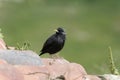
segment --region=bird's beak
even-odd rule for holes
[[[56,29],[53,31],[58,32],[58,30]]]

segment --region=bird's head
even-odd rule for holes
[[[58,34],[64,34],[65,35],[66,34],[64,30],[65,29],[58,27],[60,28],[58,28],[54,31]]]

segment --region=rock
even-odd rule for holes
[[[42,64],[40,57],[35,53],[32,51],[26,51],[12,50],[0,50],[0,59],[2,59],[6,61],[10,64],[15,65],[30,65],[37,66],[41,66]]]
[[[45,59],[42,59],[44,64],[47,68],[49,72],[50,76],[48,77],[52,80],[56,80],[57,78],[61,78],[61,77],[65,79],[66,80],[81,80],[85,74],[86,75],[87,75],[86,71],[84,69],[81,65],[75,63],[71,63],[64,59],[54,59],[56,60],[52,59],[48,59],[44,58]]]
[[[3,39],[1,37],[0,39],[0,49],[4,49],[3,50],[7,49],[6,45]]]
[[[21,65],[14,65],[14,67],[18,69],[24,76],[24,80],[48,80],[49,74],[48,69],[44,66],[35,66]]]
[[[105,79],[99,78],[98,76],[94,75],[86,75],[85,78],[85,80],[107,80]]]
[[[11,65],[7,64],[0,64],[0,80],[24,80],[24,78],[23,74],[20,73],[22,72],[20,72],[15,68]]]
[[[0,59],[0,64],[9,64],[4,60]]]
[[[42,59],[35,53],[31,51],[27,51],[9,50],[0,50],[0,80],[120,80],[120,77],[115,75],[108,74],[102,75],[88,75],[84,68],[79,64],[75,63],[71,63],[68,61],[62,58],[57,59],[43,58]]]
[[[88,74],[86,72],[84,69],[81,65],[74,63],[69,63],[67,60],[63,59],[55,59],[57,60],[46,58],[48,59],[44,58],[41,60],[43,61],[43,65],[41,66],[37,66],[21,65],[14,65],[14,67],[18,69],[24,76],[24,79],[27,80],[65,80],[63,79],[68,80],[75,80],[73,79],[78,80],[82,80],[83,76]]]
[[[120,80],[120,76],[111,74],[105,74],[101,76],[105,77],[107,80]]]
[[[68,76],[69,76],[68,80],[80,80],[84,79],[84,76],[88,74],[87,73],[83,67],[79,64],[75,63],[71,63],[69,64],[70,68],[70,71]]]

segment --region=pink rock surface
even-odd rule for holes
[[[5,60],[4,59],[0,59],[0,80],[101,80],[103,78],[107,80],[120,80],[120,77],[115,75],[107,74],[109,75],[102,75],[99,77],[95,75],[88,75],[84,68],[79,64],[75,63],[71,63],[68,61],[64,59],[55,59],[45,58],[41,58],[43,59],[39,59],[41,60],[43,64],[39,65],[29,65],[19,64],[15,64],[13,65],[9,63]],[[28,52],[30,52],[29,50]]]
[[[0,68],[0,80],[58,80],[56,79],[60,80],[58,78],[62,77],[66,80],[82,80],[84,75],[87,75],[86,71],[84,69],[81,65],[74,63],[70,63],[64,59],[56,59],[55,61],[52,59],[42,59],[44,64],[45,65],[40,66],[36,66],[24,65],[11,65],[4,61],[5,60],[0,60],[1,61]]]
[[[39,67],[37,66],[25,66],[21,65],[17,65],[13,67],[17,68],[24,76],[24,80],[47,80],[49,72],[48,71],[46,67],[44,66]]]
[[[3,39],[1,37],[0,40],[0,49],[7,49],[6,46],[6,45]]]
[[[83,67],[78,64],[74,63],[70,63],[67,61],[63,59],[56,59],[54,62],[53,59],[42,59],[45,64],[44,65],[39,67],[37,66],[32,66],[16,65],[13,67],[17,68],[24,76],[24,80],[50,80],[48,79],[53,80],[55,80],[59,77],[61,76],[65,78],[65,80],[75,80],[73,79],[78,80],[82,80],[83,76],[86,75],[87,75],[87,74],[84,69]]]
[[[66,80],[75,80],[73,79],[78,80],[76,79],[81,80],[85,74],[86,75],[87,75],[86,71],[84,69],[81,65],[74,63],[69,63],[67,60],[63,59],[56,59],[55,61],[52,59],[43,59],[43,64],[44,62],[46,66],[47,64],[47,67],[50,73],[50,77],[51,79],[55,79],[56,77],[64,75],[62,76],[64,76]],[[53,64],[50,64],[51,63]]]
[[[24,80],[24,77],[21,72],[20,72],[15,68],[11,65],[7,64],[0,64],[0,80]]]
[[[0,64],[8,64],[5,60],[1,59],[0,60]]]
[[[91,80],[102,80],[100,78],[95,75],[86,75],[85,78]]]
[[[115,75],[108,74],[104,75],[101,75],[101,78],[95,75],[88,75],[82,66],[76,63],[70,63],[64,59],[56,59],[55,61],[52,59],[44,59],[46,58],[42,59],[42,60],[44,64],[45,65],[40,66],[36,66],[24,65],[13,65],[9,64],[5,61],[4,60],[0,60],[0,80],[101,80],[102,78],[106,78],[106,80],[120,80],[120,77]],[[61,78],[63,79],[60,79]]]

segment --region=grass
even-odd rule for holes
[[[109,47],[110,55],[109,56],[110,66],[110,70],[112,74],[119,75],[118,69],[116,68],[113,58],[112,51],[111,47]]]
[[[21,45],[18,43],[17,42],[17,47],[14,48],[17,50],[30,50],[30,48],[31,44],[28,42],[24,42],[23,45]]]

